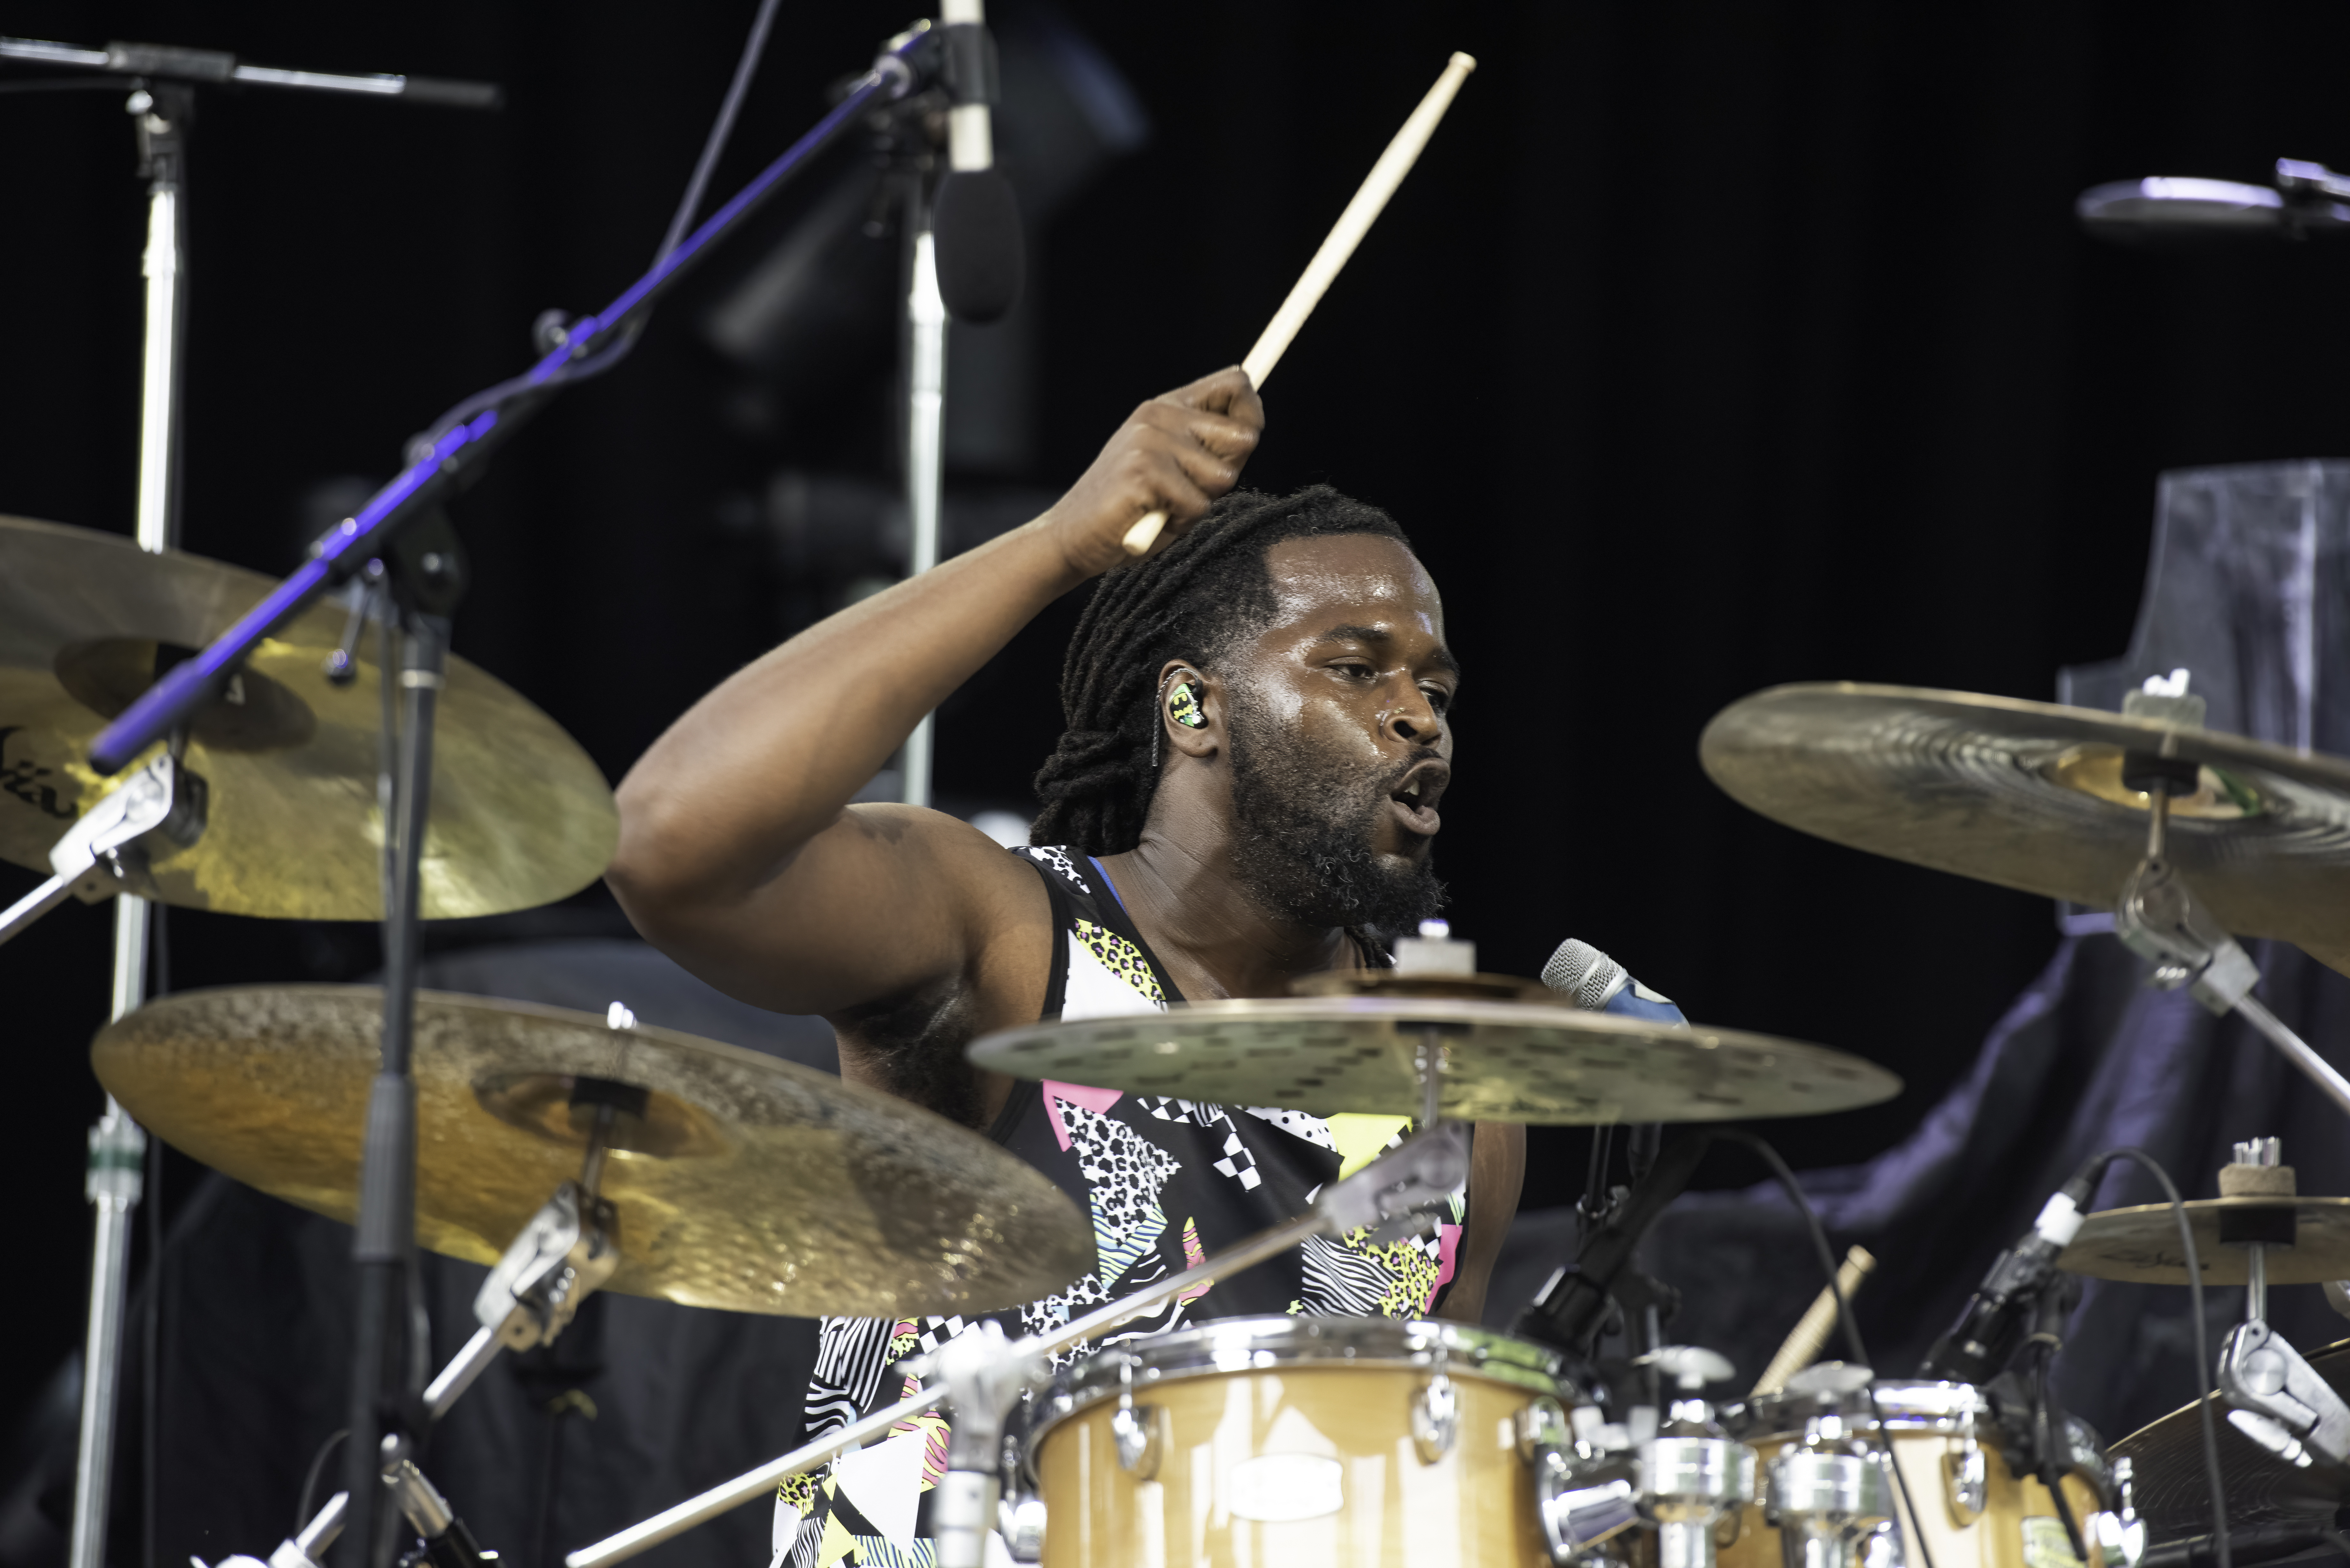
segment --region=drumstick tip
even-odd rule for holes
[[[1459,69],[1464,74],[1471,72],[1477,68],[1478,62],[1473,57],[1464,52],[1455,51],[1450,57],[1449,65]]]

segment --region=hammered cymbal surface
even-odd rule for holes
[[[340,688],[325,680],[320,666],[345,636],[348,610],[315,603],[260,644],[228,694],[198,711],[184,763],[206,782],[207,826],[195,845],[154,858],[152,897],[182,907],[278,919],[380,919],[382,916],[379,643],[372,622],[357,643],[357,680]],[[121,781],[95,774],[87,762],[94,738],[152,680],[156,645],[200,649],[276,585],[261,575],[182,553],[149,554],[123,536],[0,516],[0,858],[48,873],[48,851],[74,820]],[[462,659],[450,657],[437,711],[431,813],[421,870],[425,919],[475,917],[538,906],[575,892],[602,874],[618,840],[611,789],[592,760],[557,724],[511,689]]]
[[[1880,1103],[1900,1092],[1900,1078],[1864,1060],[1823,1047],[1758,1034],[1701,1027],[1684,1029],[1557,1004],[1421,998],[1320,996],[1208,1002],[1136,1015],[1038,1023],[984,1035],[967,1053],[979,1065],[1014,1075],[1227,1105],[1275,1107],[1315,1114],[1417,1115],[1422,1103],[1417,1064],[1424,1027],[1440,1026],[1447,1051],[1441,1108],[1448,1118],[1556,1125],[1709,1121],[1820,1114]]]
[[[2132,1459],[2134,1501],[2156,1542],[2208,1533],[2211,1527],[2199,1403],[2190,1403],[2113,1443],[2110,1454]],[[2294,1468],[2240,1431],[2226,1418],[2229,1407],[2215,1395],[2205,1396],[2213,1402],[2223,1492],[2231,1530],[2282,1522],[2331,1527],[2335,1510],[2350,1501],[2350,1494],[2320,1471]],[[2312,1370],[2345,1398],[2350,1398],[2350,1340],[2304,1354]]]
[[[491,1264],[559,1184],[578,1175],[583,1142],[564,1114],[574,1076],[606,1078],[649,1090],[649,1108],[608,1160],[601,1191],[617,1208],[620,1263],[606,1288],[691,1305],[795,1315],[971,1313],[1018,1304],[1059,1289],[1095,1264],[1090,1226],[1049,1179],[988,1140],[902,1100],[757,1053],[654,1027],[610,1028],[603,1018],[557,1008],[426,992],[418,993],[414,1071],[419,1100],[417,1241],[431,1251]],[[381,992],[374,987],[307,985],[193,991],[155,1001],[100,1031],[91,1050],[98,1078],[138,1122],[183,1153],[260,1190],[339,1220],[354,1218],[366,1102],[379,1063]]]
[[[2203,768],[2198,796],[2170,812],[2168,855],[2221,924],[2239,935],[2291,940],[2332,967],[2350,973],[2350,762],[2225,734],[2090,710],[1961,692],[1846,682],[1780,686],[1739,700],[1713,717],[1699,742],[1703,769],[1732,798],[1773,820],[1848,846],[2020,890],[2109,909],[2147,850],[2146,798],[2110,781],[2121,753],[2170,748]]]
[[[2247,1282],[2247,1251],[2220,1240],[2221,1216],[2229,1212],[2291,1208],[2294,1210],[2295,1244],[2266,1246],[2264,1259],[2270,1285],[2312,1284],[2350,1277],[2350,1199],[2314,1197],[2241,1197],[2191,1200],[2186,1204],[2204,1284],[2238,1287]],[[2091,1213],[2056,1262],[2059,1268],[2077,1274],[2137,1283],[2186,1284],[2188,1273],[2173,1210],[2168,1202]]]

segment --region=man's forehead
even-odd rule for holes
[[[1326,620],[1333,611],[1345,610],[1349,620],[1417,620],[1440,637],[1442,618],[1441,597],[1423,565],[1400,541],[1376,535],[1347,535],[1284,540],[1268,548],[1264,560],[1276,604],[1275,623]]]

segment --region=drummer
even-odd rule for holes
[[[1141,404],[1065,496],[1040,518],[823,620],[735,674],[698,702],[639,760],[619,788],[620,840],[608,879],[638,929],[686,968],[737,998],[782,1012],[823,1014],[837,1030],[842,1074],[980,1130],[1051,1175],[1094,1220],[1098,1267],[1059,1293],[1000,1316],[1012,1334],[1045,1331],[1302,1210],[1314,1192],[1401,1138],[1402,1117],[1305,1114],[1012,1080],[968,1064],[965,1044],[990,1029],[1224,998],[1283,996],[1300,974],[1388,964],[1388,943],[1443,903],[1430,857],[1454,744],[1447,712],[1460,683],[1435,585],[1388,514],[1323,485],[1277,497],[1234,488],[1263,430],[1263,406],[1243,371],[1232,368]],[[850,801],[929,713],[1051,602],[1098,576],[1066,656],[1060,692],[1067,729],[1039,773],[1033,845],[1007,853],[973,827],[934,810]],[[1434,1234],[1382,1247],[1320,1239],[1128,1324],[1121,1340],[1234,1315],[1304,1313],[1477,1319],[1522,1185],[1523,1129],[1480,1124],[1468,1183]],[[928,1416],[820,1479],[786,1481],[778,1508],[776,1552],[805,1568],[910,1560],[945,1454]],[[826,1320],[806,1410],[809,1438],[907,1394],[887,1366],[966,1327],[962,1320]],[[1154,508],[1170,519],[1155,553],[1129,561],[1121,538]]]

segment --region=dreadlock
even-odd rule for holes
[[[1361,534],[1410,542],[1387,513],[1318,483],[1283,497],[1238,489],[1217,500],[1191,530],[1157,556],[1121,566],[1104,575],[1081,617],[1066,654],[1059,691],[1066,728],[1033,783],[1043,807],[1033,826],[1032,844],[1069,844],[1095,856],[1124,853],[1138,845],[1159,776],[1151,761],[1159,722],[1156,683],[1166,662],[1180,659],[1203,670],[1237,641],[1260,630],[1276,608],[1265,556],[1271,545],[1292,539]]]

